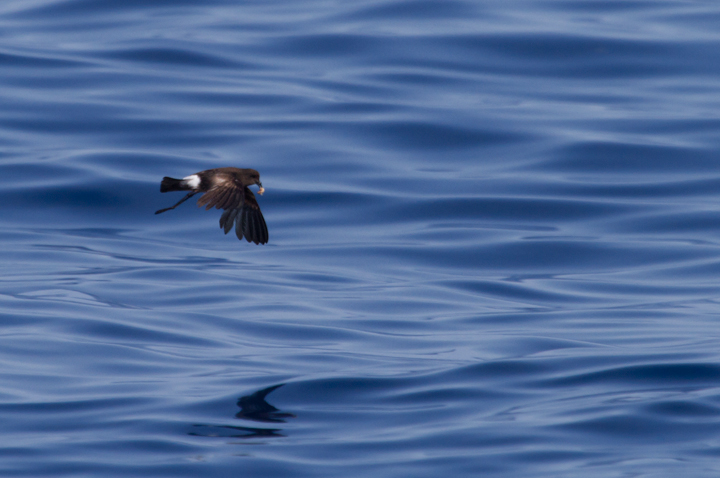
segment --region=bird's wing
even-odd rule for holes
[[[248,242],[253,242],[257,244],[264,244],[268,242],[268,233],[267,226],[259,206],[255,197],[251,190],[247,186],[244,190],[244,204],[242,213],[240,217],[236,222],[236,234],[240,240],[241,236],[240,229],[241,225],[242,233]]]
[[[220,219],[220,226],[226,234],[231,230],[234,222],[236,234],[239,240],[245,238],[248,242],[252,242],[256,244],[264,244],[268,242],[269,237],[266,223],[253,193],[246,186],[243,191],[243,201],[235,208],[229,209],[225,211]]]
[[[244,199],[242,192],[245,187],[230,178],[219,177],[214,184],[198,201],[198,207],[205,206],[207,211],[213,207],[226,210],[242,207]]]

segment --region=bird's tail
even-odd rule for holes
[[[176,191],[186,190],[190,190],[185,181],[168,177],[164,177],[161,183],[160,192],[162,193]]]

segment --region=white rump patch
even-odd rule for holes
[[[200,177],[196,174],[192,175],[191,175],[184,178],[183,179],[186,185],[193,189],[194,189],[198,188],[201,182],[201,181]]]

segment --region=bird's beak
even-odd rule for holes
[[[258,193],[262,196],[265,191],[265,190],[262,185],[262,184],[259,180],[255,182],[259,187]]]

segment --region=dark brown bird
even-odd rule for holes
[[[176,179],[168,177],[163,178],[160,189],[161,193],[176,191],[191,191],[174,206],[156,211],[157,214],[173,209],[197,193],[205,193],[198,201],[198,206],[206,206],[206,211],[214,207],[225,210],[220,219],[220,226],[226,234],[232,229],[234,222],[236,235],[240,240],[244,236],[247,241],[257,244],[264,244],[268,242],[268,231],[264,218],[254,195],[247,186],[255,184],[259,186],[258,192],[261,196],[264,192],[258,171],[251,169],[242,169],[230,167],[205,170],[181,179]]]

